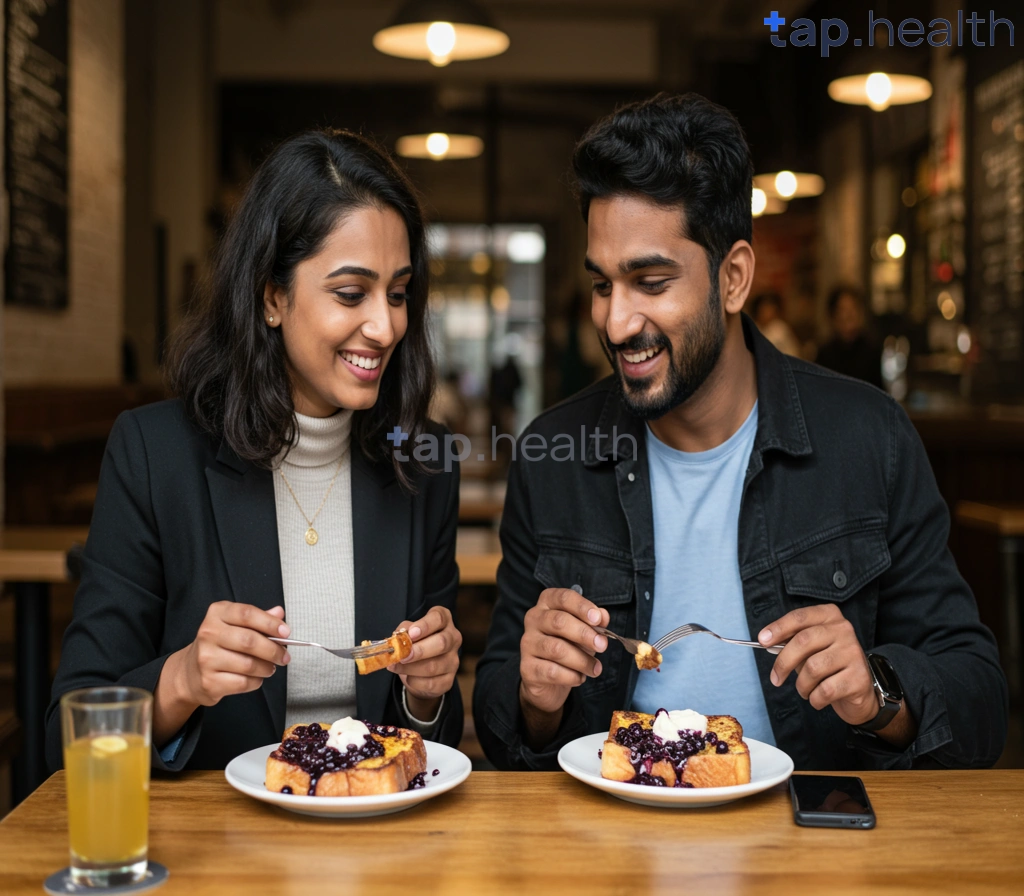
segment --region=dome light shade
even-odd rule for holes
[[[866,74],[853,75],[833,80],[828,87],[829,96],[835,101],[850,104],[867,105],[876,111],[882,111],[892,105],[906,104],[924,101],[932,96],[932,85],[927,79],[913,75],[888,73],[877,71]]]
[[[510,42],[507,34],[496,27],[487,11],[469,0],[411,0],[401,6],[390,24],[376,33],[373,38],[373,45],[380,52],[397,57],[429,61],[436,66],[444,66],[452,61],[480,59],[499,55],[507,50]]]
[[[435,132],[427,134],[417,134],[400,137],[396,143],[396,152],[401,156],[408,158],[432,159],[436,161],[445,160],[475,158],[483,152],[484,146],[483,141],[477,136]]]
[[[779,172],[755,175],[753,181],[755,187],[764,191],[768,197],[774,197],[786,200],[820,195],[825,190],[825,183],[821,175],[784,170]]]

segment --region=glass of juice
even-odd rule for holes
[[[141,879],[147,871],[148,823],[152,695],[138,688],[113,686],[82,689],[69,692],[60,699],[69,824],[71,877],[76,884],[97,887],[121,886]]]

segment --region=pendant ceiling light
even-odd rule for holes
[[[775,197],[787,201],[794,198],[800,198],[820,195],[824,190],[825,186],[823,178],[818,174],[792,172],[787,169],[779,172],[756,175],[753,180],[755,187],[765,192],[768,197]]]
[[[403,58],[427,60],[436,66],[444,66],[453,61],[478,59],[501,55],[508,47],[510,42],[507,34],[495,25],[488,12],[469,0],[411,0],[401,6],[390,24],[376,33],[373,38],[373,46],[382,53]]]
[[[432,159],[436,161],[475,158],[483,152],[484,145],[482,140],[478,137],[470,135],[435,132],[428,134],[417,134],[400,137],[396,143],[396,150],[399,155],[408,158]]]
[[[875,111],[882,111],[893,105],[921,102],[929,99],[932,93],[931,83],[925,78],[908,74],[889,73],[878,71],[871,73],[847,76],[833,80],[828,86],[829,96],[835,101],[850,104],[867,105]]]
[[[875,111],[882,111],[893,105],[921,102],[929,99],[932,93],[932,84],[924,75],[928,73],[921,57],[899,47],[888,47],[883,44],[853,51],[840,67],[837,78],[828,84],[828,95],[835,101],[850,104],[866,105]]]
[[[787,204],[785,201],[773,196],[768,196],[765,191],[755,186],[752,191],[752,217],[756,218],[765,215],[780,214],[786,211]]]

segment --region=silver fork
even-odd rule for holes
[[[683,638],[696,634],[708,634],[724,642],[736,645],[765,649],[772,654],[779,654],[787,644],[781,644],[769,647],[765,647],[758,642],[726,638],[699,624],[685,624],[674,629],[665,635],[652,645],[654,649],[660,652],[670,645]]]
[[[292,647],[314,647],[322,649],[337,657],[349,659],[363,659],[381,654],[393,652],[393,648],[389,645],[389,639],[371,642],[370,644],[356,646],[348,648],[330,648],[315,642],[275,637],[269,637],[270,640],[282,645]]]
[[[632,655],[637,655],[639,645],[646,642],[631,638],[621,636],[603,627],[597,626],[591,626],[596,632],[618,641],[622,644],[626,651]]]

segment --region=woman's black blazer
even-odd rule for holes
[[[125,412],[117,420],[108,441],[71,624],[66,631],[46,722],[47,760],[54,770],[62,765],[59,698],[70,689],[116,683],[154,690],[167,656],[192,642],[211,602],[229,599],[267,609],[284,604],[272,473],[239,459],[229,447],[202,433],[187,418],[180,402],[172,399]],[[455,558],[459,469],[419,477],[415,496],[402,491],[389,465],[371,463],[353,443],[351,470],[353,520],[356,641],[387,637],[401,620],[418,618],[431,606],[444,605],[454,612],[459,577]],[[281,739],[285,719],[287,667],[281,667],[257,691],[228,697],[193,714],[175,762],[164,763],[154,749],[154,767],[169,770],[222,768],[237,754]],[[401,725],[400,679],[384,670],[357,678],[357,716],[379,723]],[[448,693],[433,739],[455,746],[462,735],[463,711],[458,685]],[[431,423],[435,437],[445,431]]]

